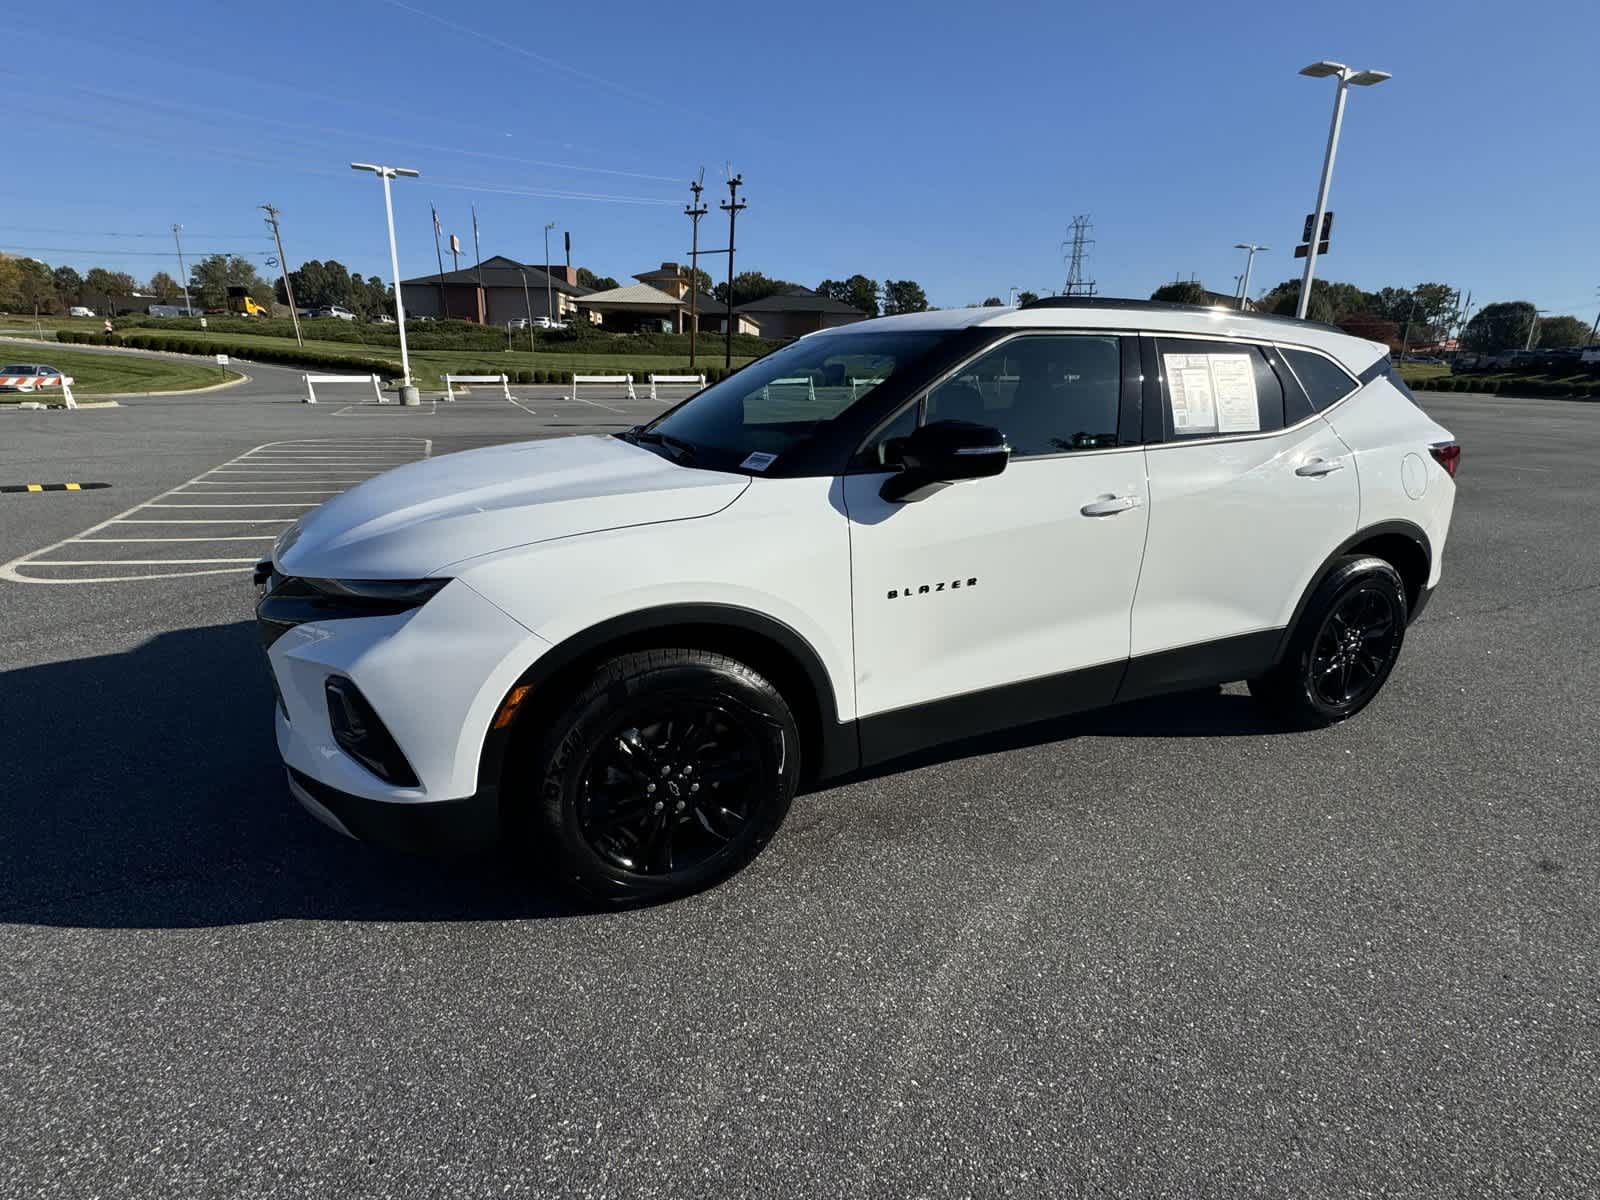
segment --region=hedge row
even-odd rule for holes
[[[111,334],[66,330],[57,332],[57,341],[82,344],[119,346],[152,351],[209,356],[222,354],[258,362],[322,368],[354,373],[375,373],[386,378],[400,375],[399,364],[387,359],[340,355],[297,346],[267,347],[188,338],[165,334]]]
[[[1531,380],[1482,378],[1467,376],[1443,376],[1420,382],[1414,386],[1436,391],[1498,394],[1502,392],[1512,395],[1546,398],[1600,398],[1600,383],[1562,380]]]

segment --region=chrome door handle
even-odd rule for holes
[[[1309,477],[1321,477],[1343,469],[1344,463],[1342,459],[1327,460],[1319,458],[1315,458],[1298,467],[1295,472],[1296,476]]]
[[[1127,496],[1105,496],[1083,506],[1080,511],[1084,516],[1095,517],[1112,515],[1142,506],[1142,498],[1136,494]]]

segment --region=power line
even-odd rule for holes
[[[133,256],[167,258],[172,251],[144,251],[97,248],[45,246],[25,246],[6,243],[7,252],[82,254],[102,255],[109,258],[120,258]],[[270,250],[192,250],[188,253],[204,256],[219,255],[234,257],[265,258],[270,256]]]
[[[0,230],[8,232],[55,234],[74,236],[120,238],[155,239],[165,240],[169,234],[123,231],[101,231],[2,225]],[[203,238],[249,238],[257,235],[231,233],[227,234],[217,234],[209,233],[194,235]]]

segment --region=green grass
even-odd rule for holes
[[[1414,386],[1421,382],[1450,374],[1449,365],[1421,364],[1404,363],[1399,365],[1398,369],[1402,379],[1409,385]]]
[[[97,353],[0,345],[0,362],[26,362],[41,361],[60,370],[74,380],[72,387],[75,398],[86,398],[100,395],[184,390],[212,386],[224,380],[223,369],[194,362],[157,359],[122,353]],[[28,393],[0,393],[0,403],[15,403],[27,401],[59,402],[60,390],[52,388]],[[238,378],[237,372],[227,372],[226,379]]]

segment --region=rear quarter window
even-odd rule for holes
[[[1331,359],[1311,351],[1280,346],[1281,354],[1295,375],[1314,408],[1320,412],[1339,402],[1359,387],[1357,380]]]

